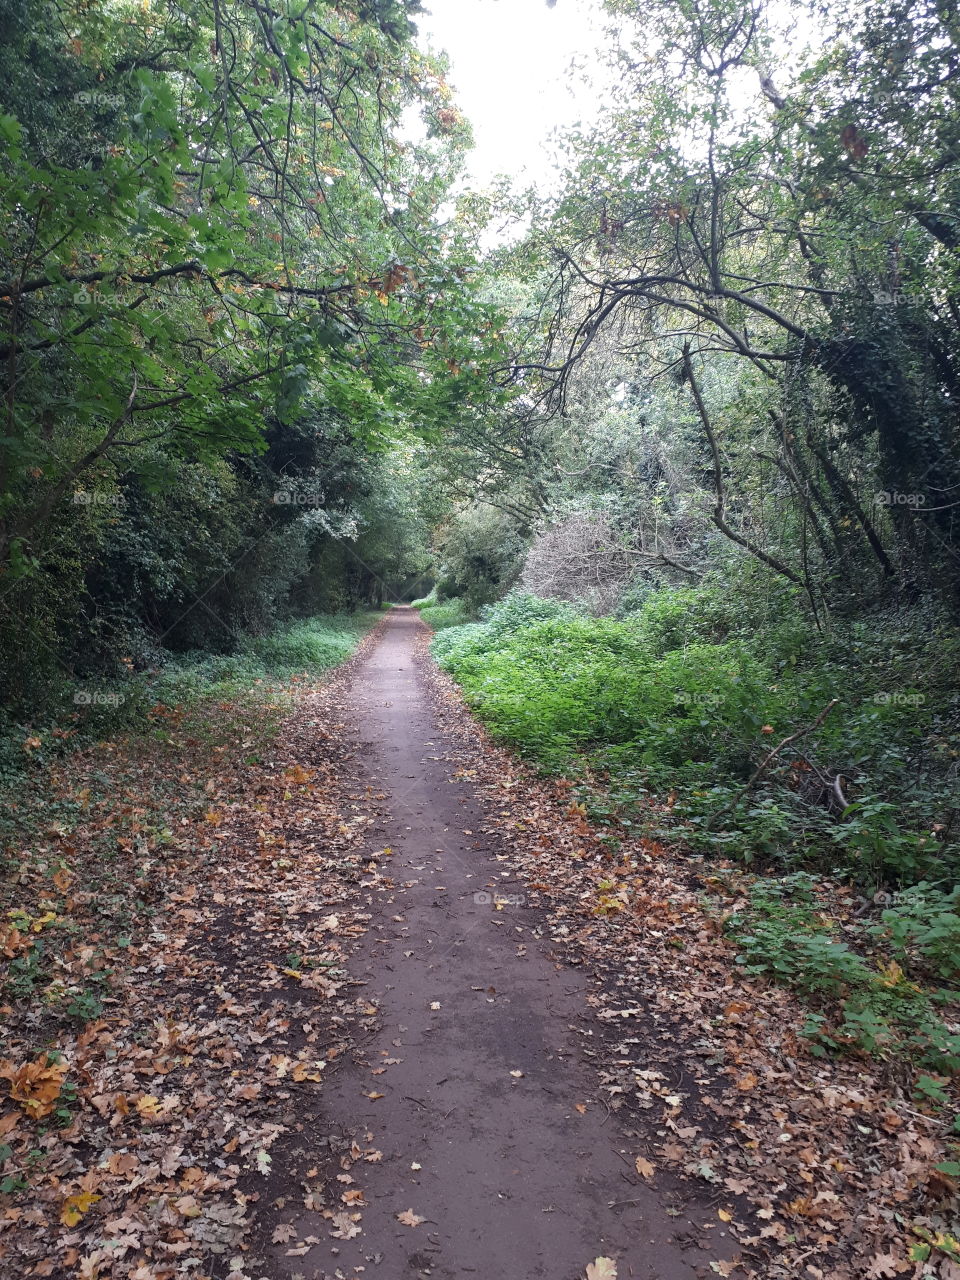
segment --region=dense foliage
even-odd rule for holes
[[[656,832],[681,833],[691,845],[744,861],[841,870],[872,889],[891,879],[950,881],[959,870],[947,827],[959,801],[955,762],[956,706],[949,695],[936,703],[916,693],[894,697],[882,687],[904,675],[895,635],[852,628],[831,648],[806,651],[802,615],[790,619],[787,600],[778,631],[758,631],[753,620],[711,588],[660,591],[620,620],[577,614],[569,604],[515,594],[485,614],[484,622],[443,631],[433,645],[439,660],[465,688],[472,703],[495,732],[546,768],[572,771],[593,782],[595,814]],[[934,663],[957,658],[938,650],[943,636],[932,636],[925,658]],[[809,727],[769,760],[770,751],[799,728]],[[833,773],[820,762],[840,760],[843,767]]]
[[[359,606],[401,593],[426,569],[424,528],[409,496],[411,438],[435,436],[439,424],[489,397],[477,360],[493,314],[472,285],[474,222],[449,201],[469,131],[451,99],[442,64],[415,47],[411,0],[381,0],[349,9],[322,2],[278,5],[75,4],[70,0],[3,0],[0,111],[3,222],[0,304],[4,430],[0,433],[0,673],[7,705],[22,718],[31,715],[64,676],[120,672],[161,662],[166,650],[229,650],[291,615]]]

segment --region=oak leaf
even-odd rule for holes
[[[412,1208],[405,1211],[399,1212],[395,1215],[398,1221],[408,1226],[415,1227],[423,1223],[427,1219],[415,1214]]]
[[[610,1258],[601,1256],[587,1266],[585,1280],[617,1280],[617,1269],[616,1262]]]

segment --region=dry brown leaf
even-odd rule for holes
[[[338,1212],[331,1215],[332,1226],[330,1232],[331,1236],[340,1239],[348,1240],[360,1234],[362,1229],[355,1220],[345,1212]]]
[[[601,1256],[587,1266],[584,1280],[617,1280],[617,1269],[616,1262],[608,1257]]]

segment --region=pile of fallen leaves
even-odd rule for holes
[[[0,942],[6,968],[0,1113],[0,1273],[11,1276],[129,1277],[134,1280],[247,1275],[250,1220],[271,1179],[272,1149],[308,1114],[314,1095],[371,1011],[344,971],[344,954],[366,925],[352,901],[362,837],[377,810],[374,797],[359,807],[341,784],[343,750],[335,713],[336,689],[373,639],[324,686],[302,681],[283,700],[290,714],[267,734],[264,702],[202,705],[202,728],[167,708],[154,709],[155,730],[66,756],[25,791],[20,816],[23,844],[7,849],[6,916]],[[342,1209],[338,1189],[327,1218]]]
[[[718,922],[728,906],[735,870],[689,857],[652,840],[623,837],[614,853],[607,833],[592,828],[566,780],[544,780],[493,742],[466,710],[457,690],[424,653],[422,659],[444,716],[459,727],[459,747],[452,765],[487,798],[491,819],[484,830],[512,855],[526,880],[526,904],[545,908],[545,930],[567,962],[583,966],[595,980],[595,1060],[609,1108],[657,1156],[637,1171],[646,1180],[713,1193],[719,1221],[739,1244],[739,1258],[710,1264],[720,1275],[847,1280],[886,1280],[893,1277],[960,1279],[957,1179],[937,1165],[951,1169],[951,1115],[914,1096],[901,1074],[870,1058],[816,1058],[799,1032],[806,1015],[791,994],[746,976]],[[597,1259],[595,1275],[617,1274],[608,1259]]]

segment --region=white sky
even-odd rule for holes
[[[568,125],[596,110],[595,98],[569,75],[571,59],[580,54],[589,56],[597,43],[594,0],[559,0],[551,9],[545,0],[423,0],[430,12],[416,15],[421,42],[446,51],[451,61],[450,81],[456,101],[473,126],[477,146],[467,161],[470,173],[480,185],[499,173],[548,186],[551,172],[549,135],[556,127]]]

